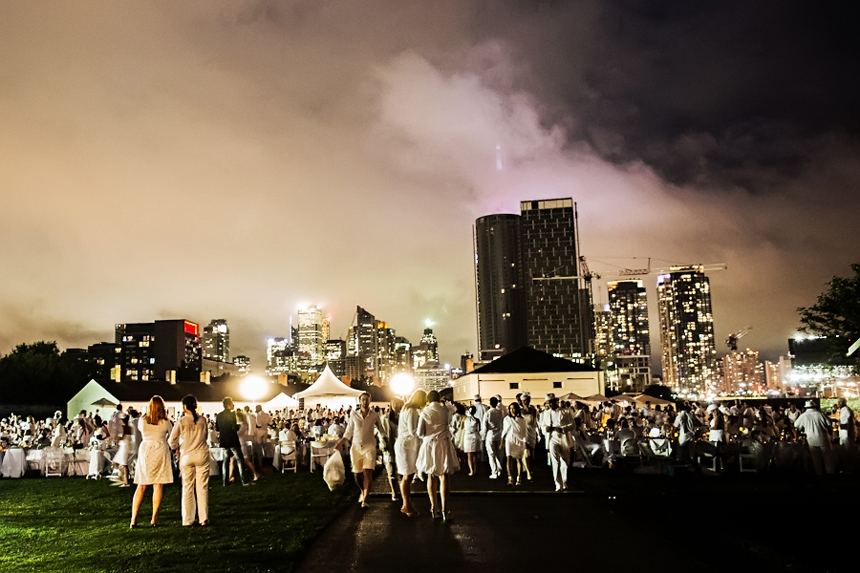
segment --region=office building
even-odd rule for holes
[[[680,393],[701,395],[716,392],[718,383],[716,372],[716,355],[710,286],[701,266],[672,268],[672,272],[658,276],[657,284],[661,339],[661,354],[663,373],[663,383]]]
[[[733,395],[762,394],[767,388],[763,364],[759,359],[759,352],[748,349],[744,351],[734,350],[723,357],[723,380],[721,391]]]
[[[607,285],[610,312],[612,323],[612,334],[613,354],[618,355],[639,355],[650,356],[651,352],[646,289],[641,281],[609,281]]]
[[[239,375],[245,375],[250,373],[250,357],[243,355],[239,355],[233,358],[233,364],[237,367]]]
[[[267,374],[272,375],[286,374],[290,372],[296,372],[298,367],[296,357],[289,339],[281,337],[271,337],[267,339],[267,365],[266,370]]]
[[[328,337],[328,330],[326,321],[320,309],[316,306],[298,311],[297,348],[298,371],[303,372],[316,372],[319,366],[325,362],[325,348]]]
[[[432,328],[426,327],[418,344],[413,349],[412,356],[413,360],[412,365],[413,371],[429,362],[439,362],[438,347],[438,343]]]
[[[579,362],[591,362],[594,337],[590,285],[579,277],[576,208],[572,198],[520,202],[520,215],[492,215],[478,219],[474,228],[477,310],[481,362],[517,349],[512,347],[526,345],[549,354]]]
[[[151,323],[139,323],[117,324],[115,328],[115,342],[120,348],[120,378],[121,382],[132,381],[167,380],[198,381],[201,369],[201,361],[202,357],[199,325],[190,321],[189,320],[162,320]]]
[[[203,358],[220,362],[230,362],[229,341],[229,328],[226,319],[214,319],[207,326],[203,328],[201,339]]]
[[[482,361],[508,353],[526,345],[526,313],[525,302],[526,292],[522,270],[520,244],[520,216],[513,214],[497,214],[477,218],[473,231],[473,244],[475,252],[475,264],[479,352]]]

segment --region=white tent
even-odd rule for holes
[[[338,409],[342,407],[353,406],[357,404],[357,397],[364,392],[349,387],[336,377],[327,365],[325,370],[309,388],[294,395],[294,399],[304,399],[305,408],[321,405],[333,409]]]
[[[299,404],[298,400],[280,391],[280,393],[262,406],[265,412],[273,412],[277,410],[293,409],[298,408]]]

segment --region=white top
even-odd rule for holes
[[[806,435],[808,444],[814,447],[826,447],[831,445],[831,436],[832,426],[830,420],[820,411],[813,409],[807,409],[798,418],[795,423],[795,427]]]
[[[170,435],[169,442],[171,449],[175,449],[179,448],[181,454],[185,454],[194,451],[204,449],[208,449],[207,441],[208,429],[205,418],[199,414],[196,424],[192,415],[184,414],[179,420],[172,430]]]
[[[369,409],[366,418],[360,408],[356,408],[351,414],[343,437],[347,440],[351,441],[360,448],[375,447],[376,443],[374,431],[377,427],[382,434],[385,430],[379,416],[373,409]]]

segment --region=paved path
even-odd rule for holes
[[[510,571],[516,568],[531,570],[536,566],[564,567],[560,571],[591,567],[603,570],[667,571],[667,564],[680,559],[669,541],[658,533],[659,511],[652,508],[643,512],[641,521],[620,518],[613,510],[613,499],[581,492],[554,493],[547,472],[530,487],[509,487],[502,481],[480,477],[470,478],[461,473],[454,476],[450,501],[451,521],[431,520],[427,495],[418,493],[414,498],[421,515],[410,519],[399,512],[400,501],[392,502],[383,475],[374,481],[374,493],[367,509],[361,509],[357,503],[330,526],[314,544],[298,570],[302,573],[413,571]],[[700,572],[708,569],[706,563],[684,556],[685,564]]]

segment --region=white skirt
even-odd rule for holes
[[[459,471],[460,466],[457,452],[452,440],[449,436],[440,437],[424,438],[420,448],[416,464],[417,470],[425,474],[437,476],[451,474]]]
[[[395,454],[397,471],[401,475],[412,475],[417,473],[416,465],[420,444],[420,440],[414,436],[404,438],[398,437],[395,443]]]
[[[141,444],[138,453],[138,460],[135,472],[134,484],[158,484],[173,483],[173,474],[170,455],[170,450],[166,442],[147,441],[145,439]]]

